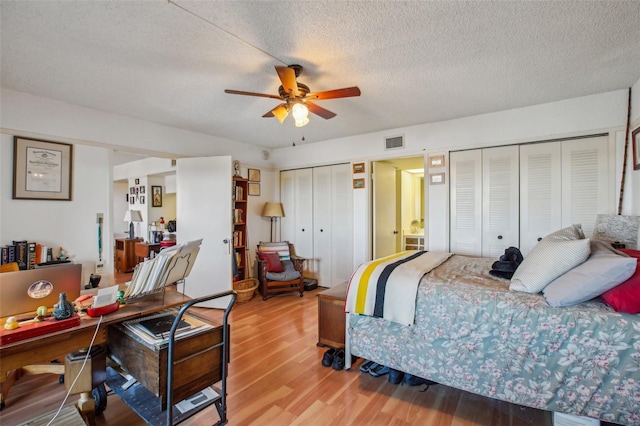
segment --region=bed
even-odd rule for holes
[[[415,299],[415,320],[409,325],[374,316],[350,313],[347,299],[346,352],[347,369],[353,355],[380,363],[399,370],[463,390],[513,403],[545,410],[595,418],[624,425],[640,425],[640,315],[618,313],[598,298],[571,306],[552,308],[541,293],[533,294],[509,290],[510,281],[488,274],[495,259],[470,257],[454,254],[420,278]]]

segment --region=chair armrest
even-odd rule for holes
[[[256,258],[257,264],[258,274],[258,278],[260,282],[265,281],[266,279],[266,275],[267,271],[266,269],[267,265],[267,261],[263,260],[259,258]]]
[[[294,265],[294,269],[300,273],[302,275],[304,267],[304,261],[307,259],[297,256],[291,256],[290,259]]]

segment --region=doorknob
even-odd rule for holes
[[[398,232],[399,231],[395,230],[393,232],[394,235],[398,234]]]
[[[503,237],[504,236],[500,235],[497,237],[499,240],[503,239]]]

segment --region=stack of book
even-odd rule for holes
[[[176,318],[176,310],[166,310],[156,314],[123,322],[124,327],[146,342],[155,345],[162,345],[168,342],[168,340],[171,328]],[[174,337],[178,339],[193,335],[212,328],[213,326],[190,315],[184,315],[180,321]]]
[[[33,269],[40,264],[53,262],[52,251],[51,247],[34,242],[30,242],[26,240],[15,240],[10,244],[0,248],[0,264],[5,264],[17,262],[20,270],[24,270]]]

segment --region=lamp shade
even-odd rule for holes
[[[125,214],[123,221],[128,222],[143,222],[141,214],[142,213],[138,210],[127,210],[126,209]]]
[[[283,208],[282,203],[276,202],[266,202],[263,208],[261,216],[266,217],[283,217],[285,216]]]

